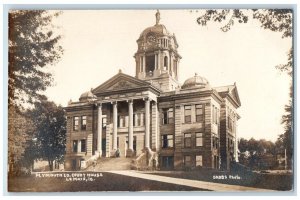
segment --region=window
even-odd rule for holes
[[[199,146],[203,146],[203,133],[195,133],[196,137],[196,146],[198,147]]]
[[[218,122],[218,111],[216,106],[214,111],[215,115],[215,122],[213,123],[217,124]]]
[[[86,130],[87,120],[87,116],[81,116],[81,130]]]
[[[168,113],[168,122],[169,124],[174,123],[174,115],[173,108],[169,108]]]
[[[203,120],[203,109],[202,105],[196,105],[196,122],[202,122]]]
[[[213,147],[214,148],[218,149],[218,145],[219,147],[218,142],[219,142],[217,137],[213,136],[215,137],[212,137]]]
[[[73,129],[74,131],[78,131],[79,125],[79,117],[74,117],[73,120]]]
[[[86,152],[86,140],[81,140],[81,152]]]
[[[162,135],[162,148],[173,148],[174,145],[173,140],[173,135],[169,134],[170,135]]]
[[[190,123],[191,121],[191,106],[184,106],[184,118],[185,116],[184,122],[186,123]]]
[[[196,167],[201,166],[202,167],[203,166],[202,155],[196,155]]]
[[[103,117],[102,115],[102,128],[105,128],[107,125],[107,118],[105,114]]]
[[[221,110],[217,109],[217,124],[221,123],[220,122],[220,113],[219,115],[220,111]]]
[[[233,129],[233,121],[229,115],[227,120],[228,122],[228,127],[229,131],[232,131]]]
[[[136,126],[136,120],[135,122],[136,114],[133,114],[133,126]]]
[[[184,146],[187,147],[191,147],[191,133],[185,133],[184,136]]]
[[[184,157],[184,165],[187,166],[191,166],[191,156],[187,155],[185,156]]]
[[[168,122],[167,123],[168,115],[167,110],[163,110],[163,119],[162,124],[167,124]]]
[[[118,116],[118,127],[125,127],[125,116]]]
[[[163,112],[163,116],[162,123],[165,124],[169,124],[174,123],[174,115],[173,108],[168,108],[170,109],[164,109]]]
[[[141,118],[137,113],[136,118],[137,116],[137,122],[136,126],[140,126],[141,124]]]
[[[166,55],[164,58],[164,69],[167,70],[168,70],[168,57]]]
[[[77,152],[78,146],[78,141],[77,140],[73,140],[73,152]]]
[[[212,115],[211,113],[212,117],[212,123],[214,123],[215,119],[214,110],[215,106],[213,105],[212,105]]]

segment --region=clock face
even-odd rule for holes
[[[155,43],[156,41],[156,37],[151,35],[149,37],[148,35],[147,41],[150,43]]]

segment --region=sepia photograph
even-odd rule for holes
[[[261,193],[270,192],[274,195],[279,192],[291,193],[295,190],[294,129],[294,11],[293,5],[273,7],[267,8],[222,8],[208,9],[200,8],[170,9],[162,7],[147,9],[8,9],[7,14],[8,35],[7,98],[8,125],[7,136],[7,193],[32,192],[170,192],[177,191],[210,192],[252,192]]]

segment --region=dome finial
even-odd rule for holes
[[[160,13],[158,9],[157,10],[157,11],[155,15],[156,17],[156,25],[158,25],[160,20]]]

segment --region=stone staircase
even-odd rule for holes
[[[102,158],[104,157],[97,159],[97,164],[95,167],[95,171],[104,171],[123,170],[131,170],[132,160],[136,159],[134,158],[127,158],[123,157],[113,158]],[[94,171],[94,166],[92,165],[85,169],[85,171]]]

